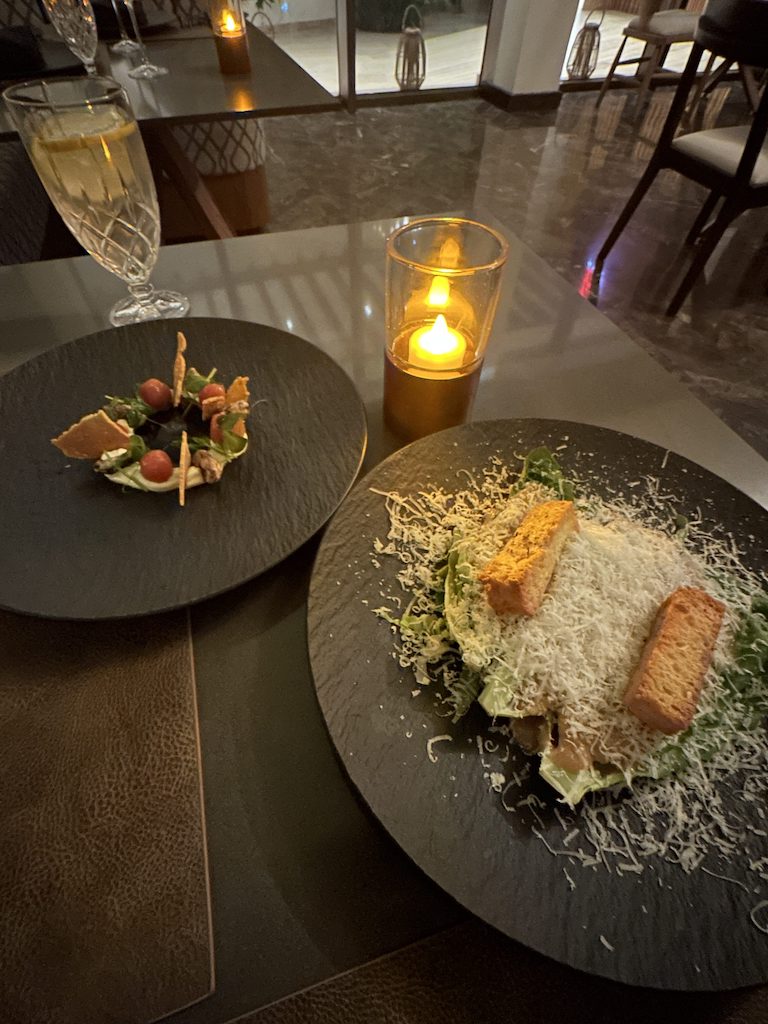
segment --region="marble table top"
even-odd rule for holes
[[[306,650],[306,590],[316,545],[310,543],[275,569],[237,590],[191,609],[208,824],[217,983],[214,996],[174,1017],[181,1024],[222,1024],[453,926],[467,926],[469,916],[415,868],[359,803],[335,757],[315,700]],[[622,430],[681,453],[730,481],[768,509],[768,465],[695,397],[508,231],[510,248],[499,307],[474,409],[474,419],[535,416],[574,420]],[[183,289],[191,299],[191,315],[240,318],[265,323],[302,336],[324,350],[347,371],[365,402],[369,426],[368,468],[397,447],[382,423],[385,238],[401,220],[347,225],[163,248],[153,279],[158,286]],[[52,347],[107,326],[107,311],[125,286],[87,258],[0,268],[0,373]],[[592,1021],[636,1020],[637,992],[610,983],[574,973],[510,942],[497,950],[515,992],[532,1007],[544,979],[590,993]],[[701,1001],[694,996],[673,1000],[676,1021],[701,1020]],[[323,1020],[362,1020],[339,1005]],[[515,1017],[508,1002],[499,1008],[499,1021]],[[743,1020],[760,1020],[758,1003]],[[432,1019],[481,1020],[456,1014]],[[673,997],[650,993],[658,1006]],[[460,962],[474,976],[466,949]],[[282,1019],[277,1011],[265,1011],[265,1021]],[[446,1000],[453,1008],[461,982]]]

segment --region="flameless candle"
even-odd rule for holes
[[[211,0],[210,11],[211,24],[214,36],[221,72],[226,75],[245,75],[251,71],[245,20],[242,11],[241,0]]]
[[[463,363],[468,343],[462,334],[448,326],[445,317],[439,313],[434,323],[420,328],[413,332],[409,341],[409,362],[414,366],[425,369],[438,370],[458,369]]]
[[[244,30],[242,26],[234,15],[229,9],[221,14],[220,30],[219,34],[223,37],[230,37],[242,35]]]

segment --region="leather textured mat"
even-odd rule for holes
[[[768,1018],[768,986],[726,993],[685,993],[636,988],[591,976],[557,963],[518,944],[474,919],[238,1019],[238,1024],[385,1024],[538,1024],[570,1020],[601,1024],[736,1024],[763,1024]]]
[[[187,613],[96,626],[77,623],[52,623],[2,612],[0,616],[0,1007],[2,1024],[145,1024],[202,998],[213,990],[211,924],[195,693]]]

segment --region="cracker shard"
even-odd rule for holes
[[[182,431],[181,440],[179,464],[179,479],[178,498],[180,507],[184,507],[185,503],[187,476],[191,461],[187,431]]]
[[[239,402],[248,402],[250,395],[248,388],[249,377],[245,376],[238,376],[226,390],[225,399],[225,406],[229,407]]]
[[[183,354],[186,350],[187,346],[186,338],[180,330],[177,334],[177,346],[173,369],[173,406],[177,407],[180,402],[184,380],[186,375],[186,361]]]
[[[565,544],[571,534],[580,529],[572,501],[548,501],[537,505],[525,515],[514,534],[501,551],[479,572],[478,577],[485,587],[487,600],[498,615],[516,614],[533,616],[541,604]]]
[[[51,441],[66,457],[95,460],[101,457],[104,452],[111,451],[125,447],[132,434],[131,430],[112,420],[102,409],[95,413],[88,414]]]
[[[723,618],[725,606],[701,589],[694,587],[680,587],[671,593],[660,606],[650,635],[624,695],[624,704],[641,721],[649,727],[670,735],[687,729],[692,722]]]

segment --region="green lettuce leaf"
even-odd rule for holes
[[[548,754],[543,754],[539,770],[540,776],[556,790],[571,807],[575,807],[587,793],[609,788],[617,784],[626,782],[625,776],[620,771],[608,768],[602,770],[599,766],[573,773],[564,770],[555,765]]]
[[[564,500],[574,500],[575,492],[573,485],[564,475],[554,454],[543,445],[527,453],[518,481],[519,486],[523,486],[527,483],[538,482],[554,490]]]

